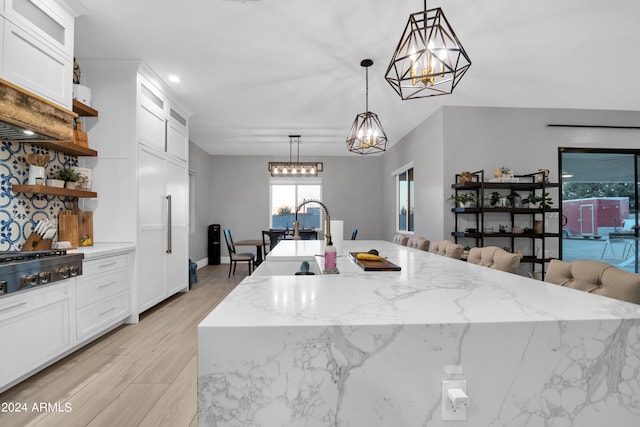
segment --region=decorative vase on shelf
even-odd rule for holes
[[[471,173],[469,171],[465,171],[460,173],[460,182],[463,183],[473,182],[473,177]]]
[[[76,189],[76,182],[68,181],[66,181],[65,184],[65,188],[70,189]]]

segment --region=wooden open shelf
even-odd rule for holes
[[[29,140],[22,140],[21,143],[27,143],[51,150],[75,156],[80,156],[97,157],[98,153],[96,150],[76,144],[71,141],[51,141]]]
[[[75,99],[73,99],[73,111],[80,116],[98,117],[98,111],[87,105]]]
[[[14,185],[11,186],[14,193],[26,193],[41,194],[66,197],[85,198],[97,198],[97,193],[92,191],[74,189],[70,189],[50,186],[42,185]]]

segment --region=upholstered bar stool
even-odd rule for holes
[[[398,245],[406,246],[409,239],[409,237],[405,235],[400,234],[396,234],[393,239],[393,243],[400,244]]]
[[[640,304],[640,275],[625,271],[604,262],[587,260],[581,261],[568,262],[557,260],[551,260],[544,280],[547,282],[625,301]]]
[[[413,248],[425,251],[429,251],[430,241],[425,238],[421,237],[412,237],[408,239],[407,246]]]
[[[457,259],[461,259],[464,249],[462,245],[454,243],[453,241],[447,240],[440,240],[442,241],[432,242],[430,246],[429,252],[448,257]]]
[[[499,247],[495,246],[489,246],[485,247],[478,247],[470,249],[467,262],[506,272],[517,274],[520,263],[520,257],[516,254],[510,253]]]

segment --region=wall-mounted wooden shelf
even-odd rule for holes
[[[70,141],[51,141],[29,140],[22,140],[21,143],[27,143],[51,150],[75,156],[80,156],[97,157],[98,153],[96,150],[76,144]]]
[[[66,197],[85,198],[97,198],[97,193],[92,191],[64,188],[42,185],[14,185],[11,186],[14,193],[24,193],[41,194]]]
[[[98,115],[98,111],[87,105],[75,99],[73,99],[73,111],[80,116],[91,117],[97,117]]]

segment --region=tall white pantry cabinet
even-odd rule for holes
[[[136,247],[133,301],[134,317],[179,291],[188,291],[188,120],[190,113],[170,95],[168,90],[148,67],[138,61],[84,60],[77,58],[85,77],[83,84],[91,88],[94,107],[101,113],[98,119],[85,118],[85,128],[88,132],[90,145],[101,153],[98,159],[84,158],[84,165],[93,169],[94,191],[101,195],[98,199],[85,201],[85,209],[94,210],[94,234],[100,242],[135,242]]]

